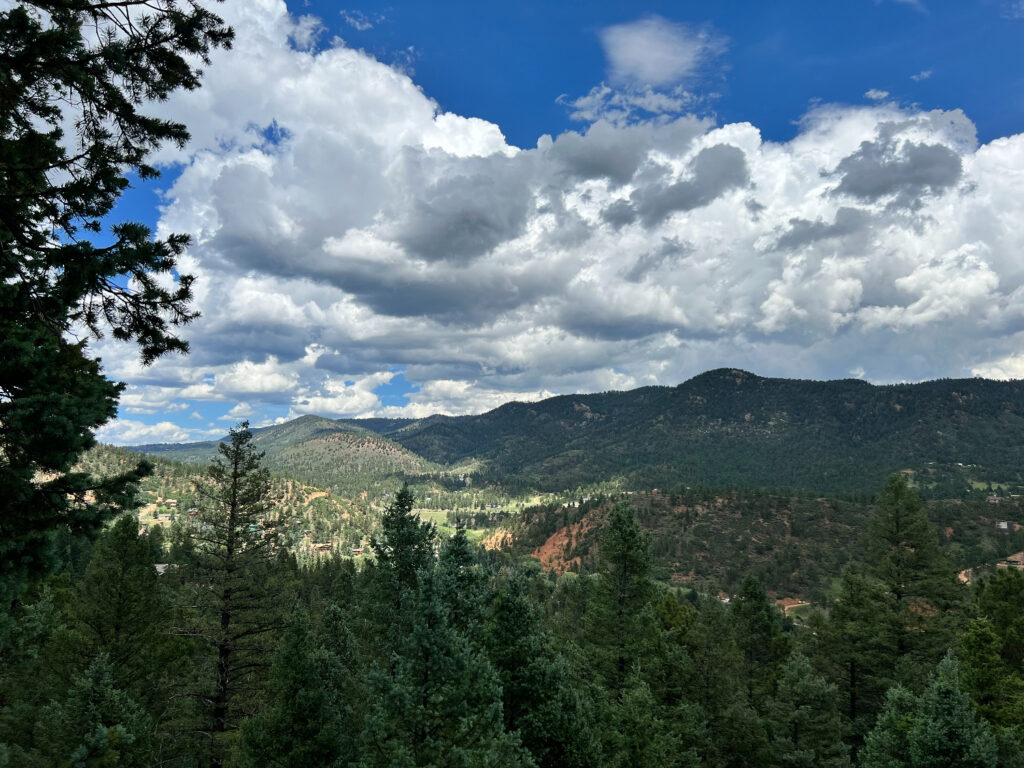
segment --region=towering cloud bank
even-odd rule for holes
[[[407,378],[423,384],[404,413],[474,410],[552,392],[674,382],[718,365],[740,365],[763,374],[820,377],[863,375],[879,380],[984,374],[1023,376],[1024,262],[1024,135],[1009,136],[978,147],[973,125],[962,112],[924,112],[884,102],[863,106],[822,105],[804,116],[792,141],[765,142],[755,125],[663,114],[641,121],[597,109],[582,128],[524,149],[508,146],[496,124],[444,112],[404,74],[339,41],[313,49],[316,23],[290,18],[281,3],[264,0],[230,7],[237,46],[212,63],[203,89],[165,106],[191,126],[194,138],[183,171],[168,194],[160,229],[195,233],[183,269],[196,274],[202,319],[192,333],[193,355],[140,371],[114,348],[103,351],[111,374],[133,382],[135,395],[153,403],[180,398],[277,402],[299,412],[351,414],[381,411],[374,389],[405,365]],[[691,37],[693,59],[649,62],[636,58],[635,30],[611,29],[604,42],[617,51],[609,94],[652,69],[656,78],[674,67],[689,73],[715,40],[701,31],[669,29]]]

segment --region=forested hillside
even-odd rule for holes
[[[9,765],[30,768],[66,764],[205,766],[330,765],[360,767],[485,765],[554,768],[786,766],[1017,766],[1024,757],[1024,670],[1017,617],[1024,606],[1024,571],[997,568],[968,586],[957,579],[950,548],[905,480],[893,476],[857,524],[864,536],[829,593],[794,617],[782,612],[754,573],[744,573],[733,590],[721,590],[711,578],[669,585],[659,580],[659,542],[638,523],[736,503],[711,493],[584,504],[561,510],[593,542],[574,569],[545,573],[530,557],[474,547],[461,530],[444,540],[412,511],[416,499],[404,488],[381,515],[369,562],[334,556],[301,564],[280,545],[283,522],[248,432],[236,432],[197,488],[206,503],[166,540],[138,534],[133,516],[123,516],[95,541],[69,537],[63,569],[31,586],[14,612],[15,627],[0,670],[0,757]],[[839,516],[850,510],[839,503],[792,499],[779,523],[815,524],[814,513]],[[746,512],[768,518],[782,499],[749,497]]]
[[[443,468],[411,452],[399,444],[359,425],[308,415],[280,425],[254,430],[254,443],[266,454],[265,463],[269,469],[349,497],[365,494],[376,501],[397,490],[403,480],[435,477],[439,480],[455,472],[462,474],[465,470]],[[162,444],[135,446],[129,450],[191,464],[204,464],[216,455],[220,441],[189,444]]]
[[[547,567],[560,571],[589,567],[596,560],[596,533],[614,498],[629,499],[652,540],[652,575],[663,583],[681,585],[711,581],[733,591],[751,573],[773,594],[819,598],[830,590],[845,563],[862,556],[864,523],[874,508],[872,478],[896,470],[930,501],[928,509],[958,570],[986,567],[1024,547],[1020,470],[1013,461],[1022,402],[1018,383],[970,380],[878,387],[858,381],[818,382],[760,378],[740,371],[719,369],[672,388],[646,388],[630,392],[558,397],[532,404],[512,403],[480,416],[398,420],[333,420],[312,416],[254,431],[254,444],[267,453],[265,464],[281,476],[329,490],[335,502],[352,506],[352,514],[307,515],[306,529],[317,542],[356,547],[371,534],[380,511],[403,482],[410,482],[423,515],[448,526],[460,520],[474,526],[474,538],[511,542],[516,554],[539,556]],[[217,451],[218,442],[190,445],[143,446],[132,449],[200,461]],[[420,457],[412,448],[461,464],[434,463]]]
[[[746,577],[755,577],[771,594],[819,602],[829,596],[845,565],[865,558],[868,523],[878,508],[871,497],[819,497],[766,489],[752,490],[719,489],[703,487],[592,498],[528,508],[521,513],[504,519],[488,543],[516,555],[536,557],[546,569],[559,573],[590,571],[600,562],[600,536],[612,508],[619,502],[634,507],[638,524],[650,536],[651,576],[661,582],[676,586],[707,589],[709,584],[735,594]],[[931,501],[923,508],[955,570],[974,569],[990,572],[998,562],[1024,548],[1024,499],[1003,499],[996,504],[984,499]]]
[[[267,501],[282,521],[281,543],[299,557],[319,556],[326,551],[346,554],[368,542],[379,522],[380,510],[373,503],[359,497],[348,497],[302,482],[295,477],[274,473],[269,478]],[[138,514],[140,526],[163,540],[180,535],[183,528],[206,502],[199,491],[208,473],[209,460],[200,465],[155,458],[151,473],[139,481]],[[76,467],[95,476],[110,476],[137,462],[138,455],[123,449],[100,445],[86,453]]]
[[[879,386],[856,380],[822,382],[764,378],[741,371],[720,368],[673,387],[650,387],[624,392],[561,396],[534,403],[510,403],[480,416],[435,416],[417,421],[381,419],[332,421],[312,415],[257,431],[257,440],[274,471],[287,471],[309,483],[351,491],[355,486],[432,476],[447,487],[463,487],[467,475],[479,486],[496,485],[518,493],[532,490],[559,492],[610,481],[627,490],[690,485],[791,488],[817,492],[872,494],[893,471],[913,470],[921,493],[933,498],[957,498],[991,483],[1024,488],[1024,474],[1018,458],[1024,454],[1024,383],[971,379]],[[197,444],[135,446],[132,450],[189,462],[205,461],[215,453],[217,442]]]
[[[1024,448],[1024,383],[971,379],[879,386],[856,380],[822,382],[764,378],[742,371],[722,369],[705,373],[674,388],[650,387],[628,392],[556,397],[536,403],[512,403],[480,416],[429,419],[386,434],[423,457],[439,462],[456,462],[470,457],[487,462],[480,475],[485,481],[530,483],[542,489],[561,489],[621,476],[633,488],[688,484],[802,488],[815,491],[872,493],[890,473],[908,468],[932,475],[923,491],[938,497],[960,496],[967,488],[960,467],[970,465],[975,479],[1024,483],[1019,460]]]

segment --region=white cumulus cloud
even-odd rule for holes
[[[1024,135],[1008,136],[979,146],[970,118],[958,111],[925,111],[888,102],[814,108],[788,142],[766,141],[756,126],[687,115],[618,121],[595,114],[581,130],[539,139],[535,147],[510,147],[497,124],[445,112],[407,75],[337,41],[320,51],[301,50],[289,42],[299,24],[274,0],[223,6],[238,35],[233,51],[216,52],[200,91],[179,95],[160,108],[188,123],[195,139],[184,154],[163,155],[185,166],[166,197],[159,230],[193,234],[180,268],[195,275],[199,320],[188,330],[193,352],[143,369],[126,348],[105,341],[99,348],[109,375],[131,383],[125,414],[199,400],[329,415],[461,413],[554,393],[676,383],[711,367],[740,366],[768,376],[843,377],[853,370],[876,382],[1015,370],[1024,305],[1024,232],[1018,206],[1024,194]],[[664,84],[688,78],[714,50],[703,33],[654,18],[616,28],[602,37],[615,78]],[[123,442],[179,438],[180,432],[122,421],[103,434]],[[384,407],[375,391],[399,369],[418,386],[403,405]]]
[[[196,433],[192,430],[188,430],[168,421],[164,421],[151,425],[135,420],[118,419],[97,431],[96,436],[99,441],[107,443],[127,445],[153,443],[182,442],[196,439]]]
[[[674,84],[694,76],[706,59],[720,52],[725,42],[709,30],[692,27],[667,20],[658,15],[632,22],[610,26],[601,31],[600,38],[608,61],[609,75],[613,82],[651,86],[664,86]]]

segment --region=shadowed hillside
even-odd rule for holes
[[[416,453],[437,462],[457,461],[471,456],[488,462],[480,479],[498,483],[511,477],[543,489],[570,488],[620,475],[630,486],[647,487],[681,483],[805,488],[818,491],[873,492],[892,471],[915,469],[929,495],[958,496],[968,488],[962,469],[966,465],[977,480],[1021,482],[1020,457],[1024,448],[1024,384],[976,379],[942,380],[918,384],[875,386],[855,379],[825,382],[764,378],[740,370],[718,369],[692,379],[674,388],[651,387],[625,392],[554,397],[534,404],[512,403],[480,416],[427,419],[389,435]]]

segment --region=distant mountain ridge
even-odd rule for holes
[[[311,415],[260,430],[256,441],[267,453],[269,463],[316,464],[307,454],[315,445],[323,455],[327,444],[362,445],[393,472],[428,473],[459,462],[479,462],[478,480],[554,491],[618,477],[627,484],[642,487],[700,484],[798,488],[834,492],[875,492],[890,472],[914,469],[922,483],[952,492],[966,484],[961,466],[969,466],[975,479],[1021,482],[1024,459],[1024,382],[975,379],[947,379],[914,384],[874,385],[858,380],[817,381],[761,377],[739,369],[716,369],[672,387],[656,386],[621,392],[559,396],[532,403],[511,402],[484,414],[420,419],[327,419]],[[168,446],[136,446],[131,449],[186,461],[215,452],[217,442]]]

